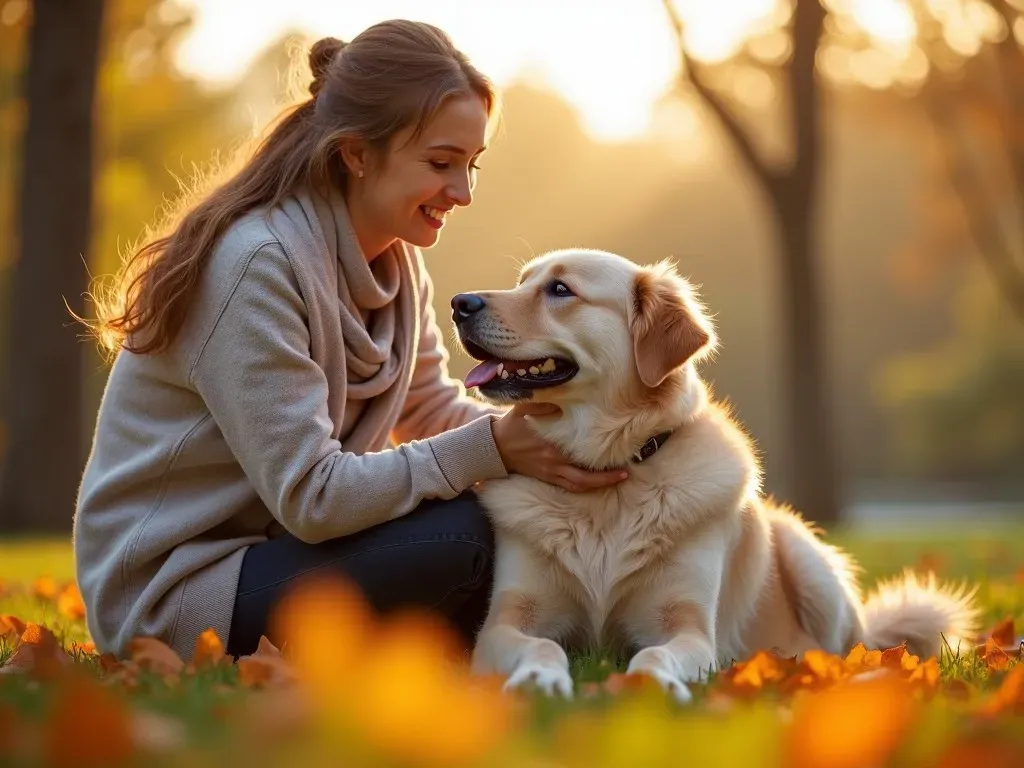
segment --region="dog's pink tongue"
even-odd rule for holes
[[[492,359],[481,363],[472,369],[467,375],[465,379],[465,386],[468,388],[478,387],[492,380],[497,376],[498,368],[500,361]]]

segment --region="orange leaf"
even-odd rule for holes
[[[17,639],[24,633],[26,627],[26,623],[14,616],[6,615],[0,615],[0,638]]]
[[[991,631],[989,636],[1000,648],[1013,647],[1016,643],[1016,635],[1013,617],[1009,616],[998,623]]]
[[[984,659],[987,667],[991,670],[1004,670],[1008,668],[1010,664],[1009,656],[1006,653],[996,642],[991,636],[986,640]]]
[[[61,592],[57,600],[58,610],[62,616],[74,621],[80,621],[85,619],[85,606],[80,592],[76,583],[72,582]]]
[[[894,648],[890,648],[883,651],[881,655],[881,666],[886,668],[899,669],[903,669],[903,658],[906,651],[905,646],[899,646]]]
[[[279,650],[265,636],[261,636],[258,648],[253,654],[239,658],[237,664],[241,684],[246,688],[261,687],[268,687],[288,684],[294,681],[295,677],[294,671],[284,660]]]
[[[1013,666],[1005,676],[998,689],[989,696],[978,708],[979,714],[990,716],[1006,713],[1019,713],[1024,712],[1024,665],[1019,664]]]
[[[185,664],[175,651],[161,641],[154,638],[140,637],[130,641],[128,648],[131,660],[141,669],[152,672],[163,677],[176,677],[184,670]]]
[[[52,680],[74,663],[63,649],[50,629],[33,623],[28,623],[20,638],[19,643],[6,665],[0,668],[0,674],[27,674],[37,680],[46,681]]]
[[[198,668],[216,665],[225,659],[225,652],[223,644],[213,628],[209,628],[200,635],[197,639],[193,660],[193,665]]]
[[[868,651],[863,643],[858,643],[848,654],[845,661],[851,672],[856,672],[880,667],[882,663],[882,652],[878,650],[874,650]]]
[[[50,577],[39,577],[32,583],[31,590],[32,594],[39,599],[51,602],[56,600],[61,591],[57,581]]]
[[[44,726],[43,743],[48,765],[61,766],[106,766],[121,763],[129,759],[135,752],[131,730],[130,712],[126,705],[110,691],[84,675],[71,675],[61,686],[52,711]]]
[[[850,768],[885,764],[915,720],[918,705],[907,693],[904,684],[889,674],[880,678],[857,682],[845,681],[822,692],[803,695],[793,707],[793,718],[784,735],[784,765],[794,768]]]

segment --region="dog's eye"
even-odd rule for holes
[[[559,280],[555,280],[549,284],[549,293],[554,296],[563,297],[573,296],[574,295],[570,288],[563,282]]]

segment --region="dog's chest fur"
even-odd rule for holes
[[[746,465],[733,461],[721,461],[721,453],[728,453],[724,440],[710,449],[705,439],[701,453],[694,453],[694,444],[681,435],[674,437],[655,455],[640,465],[631,466],[631,478],[612,488],[580,494],[566,492],[529,477],[517,476],[485,485],[480,495],[500,536],[514,536],[549,568],[556,588],[568,593],[583,615],[575,617],[588,643],[613,644],[629,632],[617,625],[618,610],[635,590],[644,588],[695,527],[724,505],[735,504],[750,480]]]

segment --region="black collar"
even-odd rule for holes
[[[650,438],[633,454],[632,459],[633,463],[640,463],[649,458],[658,451],[671,436],[674,430],[669,430],[655,435]]]

